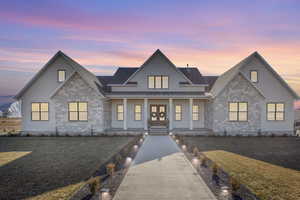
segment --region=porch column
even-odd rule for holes
[[[169,100],[169,130],[172,130],[173,128],[173,100],[171,97]]]
[[[191,97],[189,100],[189,104],[190,118],[190,130],[193,130],[193,121],[192,114],[193,100]]]
[[[144,130],[148,130],[148,100],[146,97],[144,100]]]
[[[125,130],[127,130],[127,98],[124,98],[123,101],[124,113],[123,128]]]

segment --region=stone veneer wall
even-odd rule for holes
[[[213,118],[213,131],[217,134],[222,135],[225,131],[227,135],[257,135],[257,134],[261,128],[261,106],[263,103],[263,98],[255,88],[241,75],[237,75],[226,87],[214,100],[212,104]],[[228,102],[242,102],[240,101],[248,102],[248,122],[230,122],[228,119]]]
[[[103,133],[107,125],[104,116],[104,105],[107,104],[106,100],[97,95],[95,91],[76,73],[57,93],[53,98],[53,100],[55,107],[55,115],[57,131],[56,131],[58,135],[95,135]],[[88,122],[72,121],[72,122],[68,120],[68,103],[73,101],[81,101],[88,102]]]

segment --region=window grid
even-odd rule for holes
[[[134,111],[134,119],[137,121],[141,121],[142,119],[142,105],[138,104],[136,106],[135,104]]]
[[[57,78],[58,82],[64,82],[66,78],[66,70],[58,70],[57,75],[58,77]]]
[[[175,120],[178,121],[182,120],[182,106],[180,105],[176,105],[175,108]]]
[[[86,102],[69,102],[68,107],[69,117],[69,121],[88,121],[88,103]]]
[[[119,121],[123,121],[124,119],[124,109],[123,104],[118,104],[117,107],[117,120]]]
[[[233,121],[244,122],[248,121],[248,102],[229,102],[229,121]]]
[[[156,75],[154,76],[148,76],[148,88],[151,89],[168,89],[169,87],[169,81],[168,76],[160,75]]]
[[[195,121],[199,120],[199,105],[193,105],[192,110],[192,117],[193,121]]]
[[[284,103],[267,103],[267,120],[270,121],[283,121],[284,119],[285,112],[285,108]]]
[[[48,121],[49,119],[49,103],[45,102],[35,102],[31,104],[31,120],[34,121]]]
[[[258,72],[256,70],[252,70],[251,72],[250,70],[250,78],[251,82],[256,83],[258,82]]]

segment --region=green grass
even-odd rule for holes
[[[100,166],[104,162],[117,152],[125,145],[135,138],[133,137],[0,137],[0,172],[1,176],[0,181],[0,199],[48,199],[52,200],[63,199],[67,199],[84,184],[84,180],[89,179]]]
[[[218,150],[216,151],[208,151],[204,153],[208,158],[215,162],[225,171],[231,175],[247,187],[262,200],[300,200],[300,171],[290,169],[274,165],[261,161],[253,159],[233,153]]]

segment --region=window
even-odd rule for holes
[[[192,110],[192,118],[194,121],[199,120],[199,106],[197,105],[193,105]]]
[[[284,104],[282,103],[267,103],[267,120],[272,121],[280,121],[284,120]]]
[[[169,81],[168,80],[168,76],[164,76],[158,75],[160,76],[149,76],[148,79],[148,88],[153,89],[153,88],[158,89],[162,89],[160,88],[166,89],[170,86],[168,86]]]
[[[88,119],[88,103],[86,102],[70,102],[68,108],[69,106],[69,121],[87,121]]]
[[[142,106],[140,105],[135,105],[134,110],[134,119],[138,121],[142,120]]]
[[[175,108],[175,120],[178,121],[182,119],[182,106],[180,105],[176,105]]]
[[[49,120],[49,104],[47,103],[32,103],[31,106],[31,117],[32,121],[45,121]]]
[[[66,75],[66,71],[64,70],[58,70],[58,82],[62,82],[65,81]]]
[[[250,71],[250,79],[253,83],[257,83],[258,81],[258,72],[256,71]]]
[[[247,121],[248,119],[248,103],[246,102],[231,102],[233,103],[229,103],[229,121]]]
[[[117,120],[122,121],[124,118],[124,108],[122,104],[118,104],[120,105],[117,105]]]

